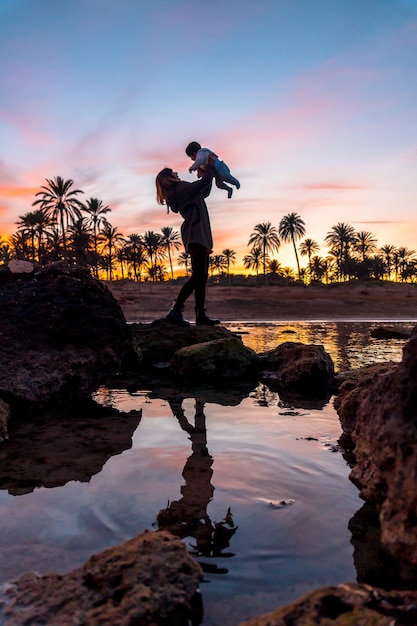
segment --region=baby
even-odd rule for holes
[[[227,190],[228,194],[228,198],[232,198],[233,190],[226,182],[233,184],[238,190],[240,187],[240,182],[234,177],[232,175],[229,168],[214,152],[207,148],[202,148],[198,142],[192,141],[186,148],[186,154],[194,161],[193,165],[189,168],[189,172],[197,170],[197,174],[199,177],[203,174],[201,172],[209,162],[214,165],[216,186],[221,189]]]

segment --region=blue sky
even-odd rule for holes
[[[108,218],[124,235],[169,226],[180,228],[180,220],[155,203],[154,176],[165,166],[173,167],[185,180],[194,180],[184,148],[193,139],[217,152],[242,184],[229,201],[225,192],[214,188],[209,200],[216,254],[233,247],[240,263],[255,224],[268,221],[277,226],[282,216],[295,210],[306,222],[307,235],[322,245],[321,254],[325,255],[324,237],[334,224],[345,222],[374,233],[380,246],[387,243],[417,249],[417,117],[417,1],[411,0],[215,0],[205,3],[183,0],[0,0],[0,236],[15,232],[17,217],[31,210],[34,196],[48,177],[72,178],[87,198],[96,196],[113,209]],[[277,256],[281,263],[294,265],[292,248],[285,243]]]

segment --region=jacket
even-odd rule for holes
[[[209,253],[212,252],[213,242],[210,221],[205,198],[210,194],[212,186],[212,181],[214,173],[213,168],[209,166],[205,171],[204,175],[198,180],[194,182],[189,182],[180,180],[175,186],[171,194],[168,198],[168,206],[174,212],[180,214],[184,221],[181,226],[181,232],[182,240],[187,254],[191,244],[197,244],[205,247]]]

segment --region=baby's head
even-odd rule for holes
[[[189,143],[185,150],[187,155],[192,159],[194,159],[196,155],[197,151],[201,149],[201,145],[198,142],[194,141]]]

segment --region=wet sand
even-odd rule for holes
[[[224,322],[233,321],[338,320],[412,320],[417,320],[417,285],[388,283],[364,284],[359,283],[312,286],[295,285],[289,286],[266,286],[260,283],[256,286],[226,286],[212,285],[208,286],[206,305],[208,315],[219,318]],[[148,322],[165,316],[180,289],[180,285],[167,283],[137,283],[126,280],[122,281],[105,282],[121,306],[128,322]],[[192,296],[186,304],[184,316],[194,322],[194,304]]]

